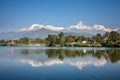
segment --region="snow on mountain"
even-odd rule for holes
[[[73,29],[84,30],[89,31],[87,30],[91,31],[95,31],[93,32],[101,30],[100,31],[108,32],[115,31],[119,30],[119,28],[114,29],[104,27],[106,26],[100,25],[96,25],[96,24],[92,26],[90,26],[84,25],[81,21],[77,24],[69,27],[68,29]]]
[[[44,25],[34,24],[30,27],[26,28],[24,28],[18,31],[31,31],[41,29],[45,29],[53,31],[60,31],[64,29],[65,28],[59,27],[55,27],[51,25]]]
[[[98,30],[99,30],[107,32],[116,31],[120,28],[113,29],[107,28],[102,25],[95,25],[94,24],[93,29]]]
[[[79,32],[84,31],[88,31],[92,32],[95,31],[93,32],[97,31],[95,32],[100,31],[107,32],[116,31],[120,29],[118,28],[114,29],[104,27],[106,26],[100,25],[96,25],[96,24],[92,26],[88,26],[84,24],[80,21],[78,24],[70,26],[66,28],[61,27],[57,27],[50,25],[44,25],[34,24],[30,27],[26,28],[24,28],[18,31],[32,31],[40,29],[45,29],[53,31],[60,31],[67,32],[65,31],[69,32],[72,31],[73,32],[77,32],[75,31]]]
[[[120,33],[120,28],[113,29],[109,28],[106,28],[106,27],[102,25],[98,25],[88,26],[84,24],[81,22],[78,23],[78,24],[64,28],[62,27],[57,27],[50,25],[45,25],[33,24],[32,26],[25,28],[22,29],[17,31],[10,32],[0,33],[0,39],[10,40],[11,39],[18,39],[24,37],[35,38],[39,38],[43,39],[45,38],[50,34],[58,35],[60,32],[64,32],[66,36],[67,35],[82,36],[92,36],[97,34],[98,33],[104,34],[105,32],[116,31]]]
[[[82,29],[91,30],[91,27],[86,25],[84,25],[81,21],[76,25],[71,26],[67,29],[79,29],[84,30]]]

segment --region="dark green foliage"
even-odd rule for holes
[[[104,36],[105,41],[104,41],[103,45],[109,47],[120,47],[120,34],[114,31],[113,31],[109,33],[107,31]]]
[[[7,41],[3,40],[0,40],[0,45],[3,46],[7,46]]]
[[[29,38],[25,37],[21,38],[20,39],[20,43],[27,45],[29,42]]]
[[[55,35],[48,35],[48,37],[46,39],[47,43],[48,41],[48,46],[55,46],[57,42],[57,36]]]
[[[59,58],[60,60],[64,60],[64,57],[72,57],[70,58],[75,57],[84,57],[90,55],[91,55],[96,58],[99,59],[103,57],[105,57],[106,60],[111,62],[114,63],[119,61],[120,59],[120,55],[119,50],[85,50],[87,51],[81,50],[74,50],[60,49],[49,49],[45,50],[46,55],[50,58]]]
[[[59,45],[64,46],[65,38],[64,37],[64,33],[62,32],[59,34],[58,35],[59,37],[57,41],[59,41],[58,44],[61,44]]]
[[[98,34],[94,36],[93,35],[90,39],[90,37],[80,36],[77,37],[77,36],[70,35],[66,36],[65,37],[63,32],[62,32],[57,35],[51,35],[50,33],[46,39],[35,38],[35,39],[25,37],[21,38],[18,40],[10,40],[4,41],[6,40],[0,40],[0,46],[18,46],[31,45],[29,46],[34,45],[38,45],[43,44],[45,46],[71,46],[82,47],[86,46],[84,47],[98,47],[102,46],[111,47],[120,47],[120,34],[114,31],[110,31],[112,32],[106,32],[105,35]],[[83,43],[81,42],[86,41],[86,43]]]
[[[92,37],[93,40],[99,43],[101,43],[103,40],[103,36],[100,36],[102,35],[98,33],[97,35]]]
[[[115,42],[118,40],[120,40],[120,34],[114,31],[111,32],[109,37],[110,41]]]

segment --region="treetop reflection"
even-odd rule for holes
[[[81,58],[79,57],[92,56],[94,58],[101,59],[103,57],[104,58],[109,62],[110,62],[114,63],[119,61],[120,59],[120,50],[85,50],[87,49],[81,50],[76,50],[62,49],[20,49],[20,53],[24,55],[28,55],[33,54],[38,55],[42,53],[43,53],[49,58],[57,58],[63,61],[65,58],[74,58],[78,57]]]

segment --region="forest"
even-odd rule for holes
[[[63,32],[62,32],[57,35],[49,34],[48,37],[44,38],[46,39],[34,38],[35,39],[31,38],[25,37],[15,40],[0,40],[0,46],[57,46],[55,47],[60,46],[64,46],[68,47],[66,46],[81,47],[120,47],[120,33],[119,33],[115,31],[110,31],[112,32],[107,32],[103,35],[102,35],[99,33],[94,36],[90,37],[86,36],[73,36],[71,35],[65,36]]]

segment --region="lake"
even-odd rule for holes
[[[111,48],[99,47],[101,48],[93,47],[16,47],[12,46],[14,47],[0,47],[0,80],[120,80],[120,48]]]

